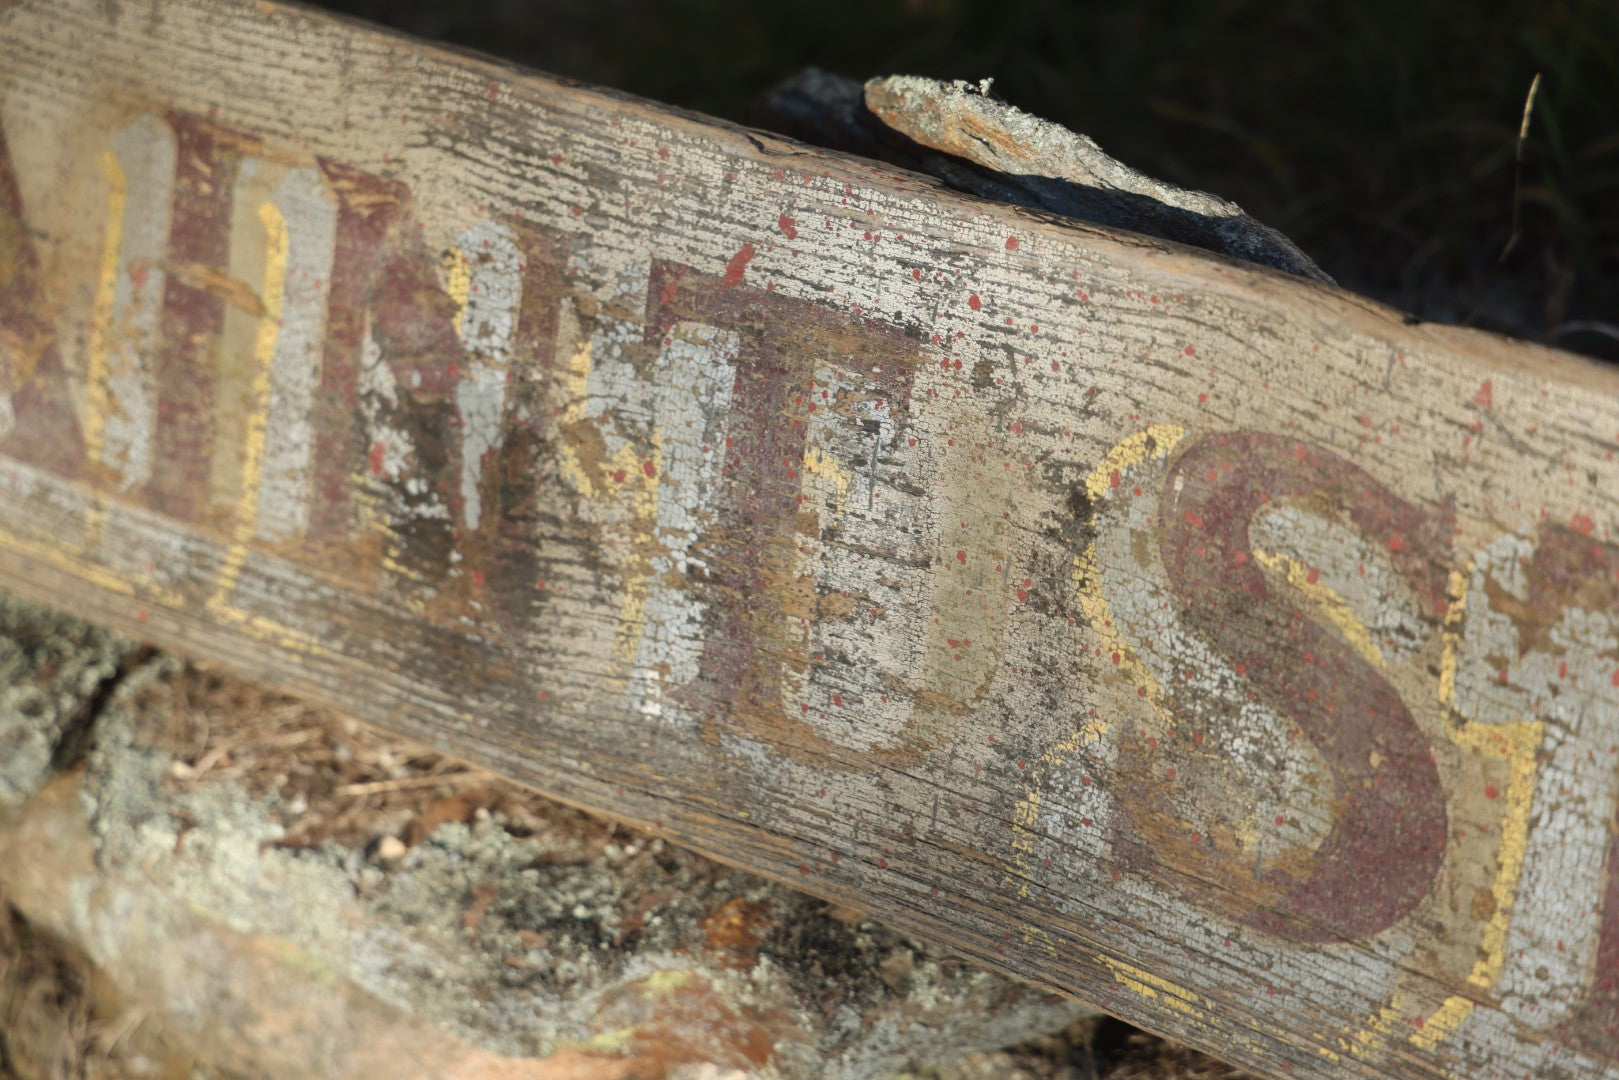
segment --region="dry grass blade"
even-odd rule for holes
[[[1505,262],[1518,243],[1521,233],[1521,211],[1522,171],[1524,152],[1536,98],[1542,79],[1542,74],[1538,71],[1532,79],[1525,101],[1515,149],[1514,186],[1509,237],[1498,258],[1498,264]]]

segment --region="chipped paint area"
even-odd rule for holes
[[[1619,562],[1610,551],[1600,563],[1574,562],[1579,548],[1558,534],[1502,537],[1474,554],[1463,603],[1464,614],[1456,646],[1451,706],[1481,744],[1495,743],[1507,752],[1526,720],[1540,736],[1538,742],[1521,748],[1533,759],[1533,794],[1505,791],[1502,866],[1521,867],[1513,890],[1498,907],[1508,926],[1504,942],[1497,937],[1487,955],[1504,1008],[1524,1022],[1542,1025],[1566,1018],[1594,976],[1607,882],[1606,851],[1619,808],[1614,759],[1592,752],[1605,739],[1614,739],[1613,721],[1619,714]]]
[[[1174,826],[1188,839],[1193,835],[1241,864],[1244,875],[1257,882],[1269,866],[1297,861],[1300,852],[1314,852],[1327,837],[1336,815],[1335,786],[1309,740],[1297,738],[1294,721],[1254,694],[1244,674],[1182,618],[1156,544],[1164,469],[1161,457],[1159,469],[1133,468],[1098,510],[1096,552],[1097,586],[1128,649],[1144,670],[1160,708],[1145,710],[1115,738],[1121,749],[1168,781],[1172,769],[1182,812]],[[1243,791],[1244,816],[1232,822],[1229,793],[1235,785]]]
[[[176,160],[176,140],[172,131],[152,115],[139,117],[112,138],[101,162],[106,186],[104,244],[89,341],[84,420],[87,454],[120,472],[124,491],[150,480],[156,393],[150,361],[166,279],[163,267],[169,229]]]
[[[652,381],[661,391],[656,402],[659,458],[654,467],[659,491],[652,534],[657,549],[647,558],[648,594],[640,614],[642,628],[633,664],[644,686],[637,706],[644,715],[689,727],[694,720],[686,710],[667,707],[698,675],[706,609],[684,584],[712,572],[701,549],[702,536],[708,526],[722,462],[734,375],[729,363],[738,348],[735,332],[682,322],[673,326],[659,355]]]
[[[264,400],[264,443],[258,477],[254,535],[270,542],[302,535],[308,527],[311,465],[315,437],[312,420],[325,327],[329,276],[334,257],[336,205],[318,171],[307,167],[287,171],[271,197],[288,226],[288,256]]]
[[[497,222],[483,222],[465,231],[450,250],[448,292],[456,306],[455,328],[466,350],[467,362],[454,391],[461,425],[461,491],[465,527],[476,532],[482,516],[480,485],[484,456],[499,446],[522,286],[522,256],[509,229]]]

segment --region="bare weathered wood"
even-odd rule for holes
[[[908,174],[421,46],[269,3],[23,1],[0,13],[0,582],[323,700],[569,799],[875,912],[898,925],[1274,1075],[1619,1075],[1619,544],[1619,376],[1574,358],[1462,331],[1416,325],[1332,288],[976,201]]]

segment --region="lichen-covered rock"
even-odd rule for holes
[[[625,1077],[882,1077],[1059,1029],[1089,1010],[955,960],[829,904],[554,804],[339,718],[160,657],[129,674],[102,704],[86,766],[0,818],[0,887],[31,920],[82,950],[122,993],[140,999],[202,1059],[257,1075]]]
[[[97,696],[137,645],[128,638],[0,593],[0,806],[16,804],[35,792],[51,773],[52,763],[72,756],[75,741],[90,718]]]

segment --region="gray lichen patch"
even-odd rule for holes
[[[50,774],[53,760],[59,760],[90,719],[98,695],[137,647],[131,639],[0,592],[0,806],[15,805],[34,793]]]

